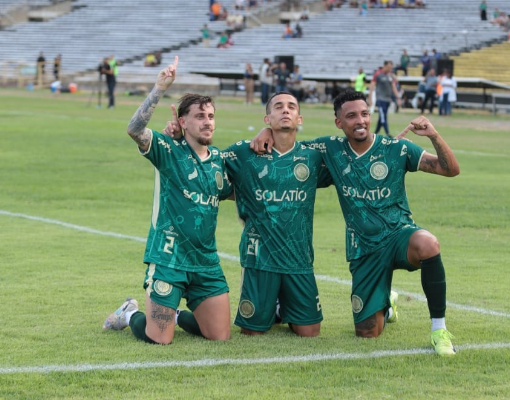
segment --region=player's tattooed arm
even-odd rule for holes
[[[419,169],[425,172],[432,173],[448,177],[452,177],[458,175],[460,172],[460,167],[451,149],[438,133],[437,135],[429,136],[429,137],[436,151],[436,155],[425,153],[421,161]]]
[[[164,93],[164,90],[159,89],[155,86],[147,97],[137,110],[130,121],[128,127],[127,132],[136,143],[141,150],[145,151],[149,149],[151,138],[151,131],[146,127],[149,121],[152,116],[157,105]]]

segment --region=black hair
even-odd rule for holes
[[[269,98],[267,103],[266,104],[266,115],[268,115],[270,114],[271,106],[272,101],[276,96],[284,94],[285,95],[289,95],[293,97],[295,99],[298,106],[298,112],[300,112],[300,109],[299,102],[295,96],[291,93],[286,91],[282,91],[274,94]]]
[[[178,113],[178,117],[184,116],[188,114],[190,110],[190,108],[193,104],[197,104],[202,111],[205,105],[210,104],[215,108],[214,101],[210,96],[206,96],[195,94],[187,93],[179,99],[178,104],[179,102]]]
[[[356,91],[352,89],[347,89],[341,93],[334,99],[333,103],[335,118],[338,112],[344,103],[352,101],[360,100],[367,101],[365,94],[361,92]]]

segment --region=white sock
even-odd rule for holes
[[[387,319],[391,319],[393,317],[394,313],[393,309],[391,306],[388,310],[388,312]]]
[[[125,313],[125,319],[128,325],[129,325],[131,317],[135,312],[138,312],[138,309],[131,311]]]
[[[175,325],[178,325],[178,317],[180,313],[181,310],[177,309],[175,315]]]
[[[430,330],[434,331],[440,329],[445,329],[446,331],[445,318],[433,318],[431,319],[432,325],[432,329]]]

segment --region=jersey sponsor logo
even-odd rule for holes
[[[408,155],[407,154],[407,146],[404,144],[401,150],[400,156]]]
[[[381,154],[376,156],[372,155],[370,157],[370,162],[371,162],[378,159],[383,157],[383,155]]]
[[[293,162],[298,161],[304,161],[308,159],[306,157],[298,156],[293,156]]]
[[[261,179],[265,176],[268,175],[268,167],[266,164],[263,169],[258,175],[259,179]]]
[[[247,300],[241,300],[239,304],[239,311],[240,315],[244,318],[250,318],[254,315],[255,311],[255,307],[253,303],[251,301]]]
[[[381,199],[390,197],[391,193],[390,189],[386,187],[380,188],[378,187],[374,189],[361,191],[356,188],[345,186],[342,187],[344,197],[349,197],[365,199],[371,201],[379,200]]]
[[[351,172],[351,164],[348,164],[346,168],[343,170],[342,171],[342,175],[346,175]]]
[[[188,180],[192,180],[198,177],[198,172],[196,168],[195,168],[193,172],[192,173],[188,175]]]
[[[364,304],[363,306],[363,301],[360,297],[356,295],[352,295],[351,300],[352,305],[352,309],[353,313],[357,313],[356,314],[362,311]]]
[[[276,191],[257,189],[255,191],[256,201],[272,201],[276,202],[291,201],[299,201],[304,202],[307,197],[307,193],[304,191],[298,189],[294,190],[285,190],[281,193],[277,193]]]
[[[169,143],[166,142],[160,138],[158,138],[158,145],[162,146],[162,147],[166,148],[169,153],[171,152],[171,148]]]
[[[219,199],[217,195],[208,195],[201,193],[193,192],[189,192],[186,188],[183,192],[184,197],[189,199],[193,202],[197,204],[206,205],[210,205],[214,207],[218,207],[219,205]]]
[[[306,181],[309,177],[310,173],[308,166],[302,163],[298,163],[294,168],[294,175],[296,179],[302,182]]]
[[[324,143],[310,143],[308,146],[309,148],[318,150],[324,152],[326,151],[326,144]]]
[[[222,152],[221,155],[222,158],[228,158],[233,161],[236,160],[237,160],[237,156],[235,152],[233,151],[224,151],[226,152]]]
[[[219,190],[222,190],[224,185],[223,177],[221,172],[220,171],[216,171],[215,176],[216,183]]]
[[[258,256],[259,243],[259,239],[253,238],[248,238],[247,253],[245,254],[250,255]]]
[[[211,162],[211,167],[221,169],[221,167],[217,164],[213,162]]]
[[[383,162],[380,161],[373,163],[370,168],[370,173],[373,179],[381,180],[384,179],[388,174],[388,168],[386,164]]]
[[[166,282],[159,280],[155,280],[153,284],[153,288],[156,293],[161,296],[167,296],[172,292],[173,286],[170,284]]]
[[[215,156],[219,154],[219,151],[216,149],[212,149],[211,153]]]

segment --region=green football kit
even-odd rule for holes
[[[280,297],[282,321],[302,325],[309,325],[322,321],[322,316],[313,269],[314,254],[312,244],[314,206],[317,187],[325,187],[333,182],[324,164],[321,153],[302,145],[298,141],[289,152],[281,154],[274,149],[270,154],[258,155],[249,148],[249,141],[240,141],[222,152],[229,176],[234,185],[238,214],[244,225],[239,247],[241,265],[243,269],[243,279],[239,310],[235,321],[236,325],[255,331],[267,331],[273,323],[276,297]]]
[[[229,291],[221,268],[216,246],[215,234],[219,201],[227,198],[232,192],[232,187],[227,177],[225,166],[219,150],[215,147],[209,146],[210,155],[207,159],[201,160],[184,138],[176,140],[153,130],[149,150],[141,154],[155,166],[154,194],[151,223],[144,255],[144,263],[148,264],[144,286],[154,301],[159,304],[176,309],[181,297],[185,297],[192,310],[205,298]],[[213,282],[209,285],[205,285],[203,281],[209,274]],[[199,285],[193,285],[194,278],[198,278]],[[209,286],[207,290],[199,290],[201,286]]]
[[[410,236],[420,228],[414,223],[407,199],[404,180],[406,172],[417,172],[424,151],[421,147],[407,140],[397,140],[375,135],[372,146],[362,155],[353,151],[346,137],[322,137],[305,143],[311,147],[322,151],[325,162],[333,178],[345,221],[346,231],[346,254],[353,280],[351,298],[355,323],[361,322],[378,311],[388,309],[393,269],[400,268],[410,270],[416,270],[407,260],[407,247]]]

